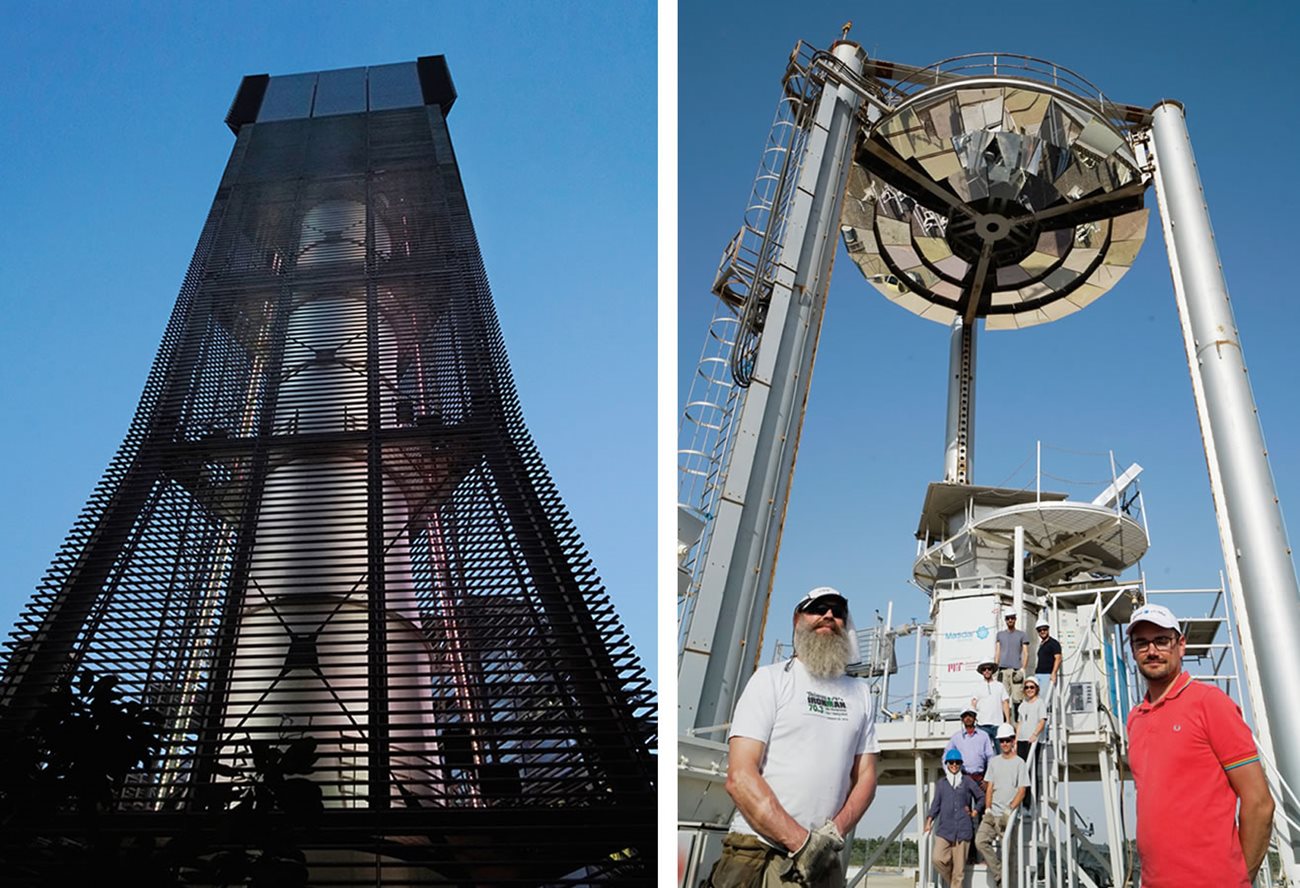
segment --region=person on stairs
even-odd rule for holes
[[[984,795],[974,780],[963,772],[963,760],[961,751],[953,747],[944,754],[944,773],[938,780],[924,827],[925,832],[934,831],[931,860],[944,885],[959,888],[964,884],[965,863],[975,829],[974,824],[983,806]]]
[[[976,848],[985,862],[994,884],[1001,885],[1001,860],[998,846],[1008,823],[1017,813],[1022,804],[1029,785],[1028,769],[1025,761],[1016,754],[1015,729],[1009,724],[1000,725],[997,733],[1000,755],[989,762],[985,776],[985,813],[975,839]],[[1016,864],[1014,847],[1010,859],[1013,869]]]

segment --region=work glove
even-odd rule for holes
[[[784,879],[798,882],[805,885],[814,885],[823,877],[844,846],[844,841],[833,821],[828,820],[819,828],[811,832],[804,844],[789,860],[789,865],[783,874]]]

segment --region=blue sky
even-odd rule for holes
[[[1078,7],[1039,4],[1024,15],[980,16],[942,4],[926,7],[939,26],[927,31],[896,8],[877,5],[856,21],[851,36],[878,58],[922,65],[962,53],[998,50],[1042,57],[1078,71],[1118,101],[1149,106],[1164,96],[1183,101],[1284,509],[1300,515],[1300,450],[1293,392],[1300,381],[1288,322],[1287,257],[1295,253],[1288,220],[1300,188],[1289,166],[1297,134],[1288,46],[1296,37],[1297,14],[1281,21],[1269,8],[1250,4],[1230,12],[1208,3],[1146,7],[1140,22],[1125,4],[1090,4],[1085,24]],[[1139,461],[1153,545],[1143,567],[1156,587],[1217,585],[1220,556],[1201,444],[1154,198],[1148,190],[1151,224],[1134,269],[1110,292],[1081,313],[1030,330],[981,333],[976,392],[976,483],[1020,486],[1032,476],[1036,440],[1044,441],[1044,470],[1081,485],[1056,484],[1076,498],[1098,492],[1110,480],[1108,450],[1121,466]],[[924,595],[906,586],[916,545],[913,536],[927,483],[942,478],[948,330],[891,305],[864,281],[840,246],[838,251],[777,574],[774,613],[784,613],[808,588],[826,583],[843,589],[867,613],[893,597],[901,620],[927,613]],[[762,14],[740,15],[741,3],[684,8],[680,22],[679,394],[686,391],[714,305],[708,290],[723,248],[737,229],[775,106],[786,57],[799,37],[823,48],[837,38],[847,13],[820,5],[774,5]]]
[[[1296,282],[1287,277],[1296,249],[1291,218],[1300,190],[1293,168],[1297,138],[1294,55],[1300,16],[1291,5],[1254,3],[926,4],[725,3],[682,5],[679,22],[679,402],[683,400],[714,306],[709,290],[722,251],[738,228],[778,97],[785,61],[798,38],[828,48],[848,18],[855,22],[850,36],[876,58],[921,65],[969,52],[1014,52],[1047,59],[1077,71],[1118,101],[1149,106],[1165,96],[1183,101],[1284,511],[1300,530],[1300,417],[1293,404],[1300,379],[1289,309]],[[1151,586],[1168,589],[1217,585],[1222,563],[1204,459],[1153,192],[1147,192],[1153,218],[1134,269],[1108,294],[1079,314],[1025,331],[983,333],[979,342],[974,473],[977,484],[1031,485],[1036,440],[1044,441],[1044,470],[1076,484],[1049,480],[1051,487],[1088,500],[1110,481],[1110,450],[1121,467],[1138,461],[1153,545],[1142,564]],[[891,305],[863,280],[841,246],[838,251],[775,582],[765,659],[776,636],[788,641],[788,616],[796,600],[814,585],[833,585],[848,594],[860,627],[893,600],[895,623],[928,616],[928,599],[908,582],[917,544],[913,536],[927,484],[942,478],[948,330]],[[869,816],[866,836],[889,829],[901,800],[882,800]],[[899,651],[910,660],[910,638]]]
[[[446,54],[459,95],[449,123],[528,425],[645,665],[655,669],[654,457],[656,240],[656,24],[654,3],[593,3],[395,3],[33,4],[11,12],[0,39],[0,88],[6,120],[0,135],[0,208],[9,221],[0,245],[4,323],[0,330],[0,373],[7,407],[0,445],[0,492],[6,505],[0,542],[0,623],[8,630],[125,434],[234,138],[222,122],[243,74],[280,74],[412,60],[421,55]]]

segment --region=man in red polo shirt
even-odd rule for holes
[[[1133,612],[1128,629],[1129,643],[1148,688],[1145,700],[1128,714],[1129,762],[1137,790],[1137,840],[1143,888],[1249,888],[1265,856],[1274,807],[1251,733],[1234,701],[1216,687],[1195,681],[1180,667],[1186,644],[1176,617],[1164,606],[1147,604]]]

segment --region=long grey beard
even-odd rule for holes
[[[844,674],[846,667],[852,658],[853,650],[848,634],[840,630],[833,634],[819,634],[802,619],[796,626],[794,636],[796,655],[811,675],[823,678],[833,678]]]

